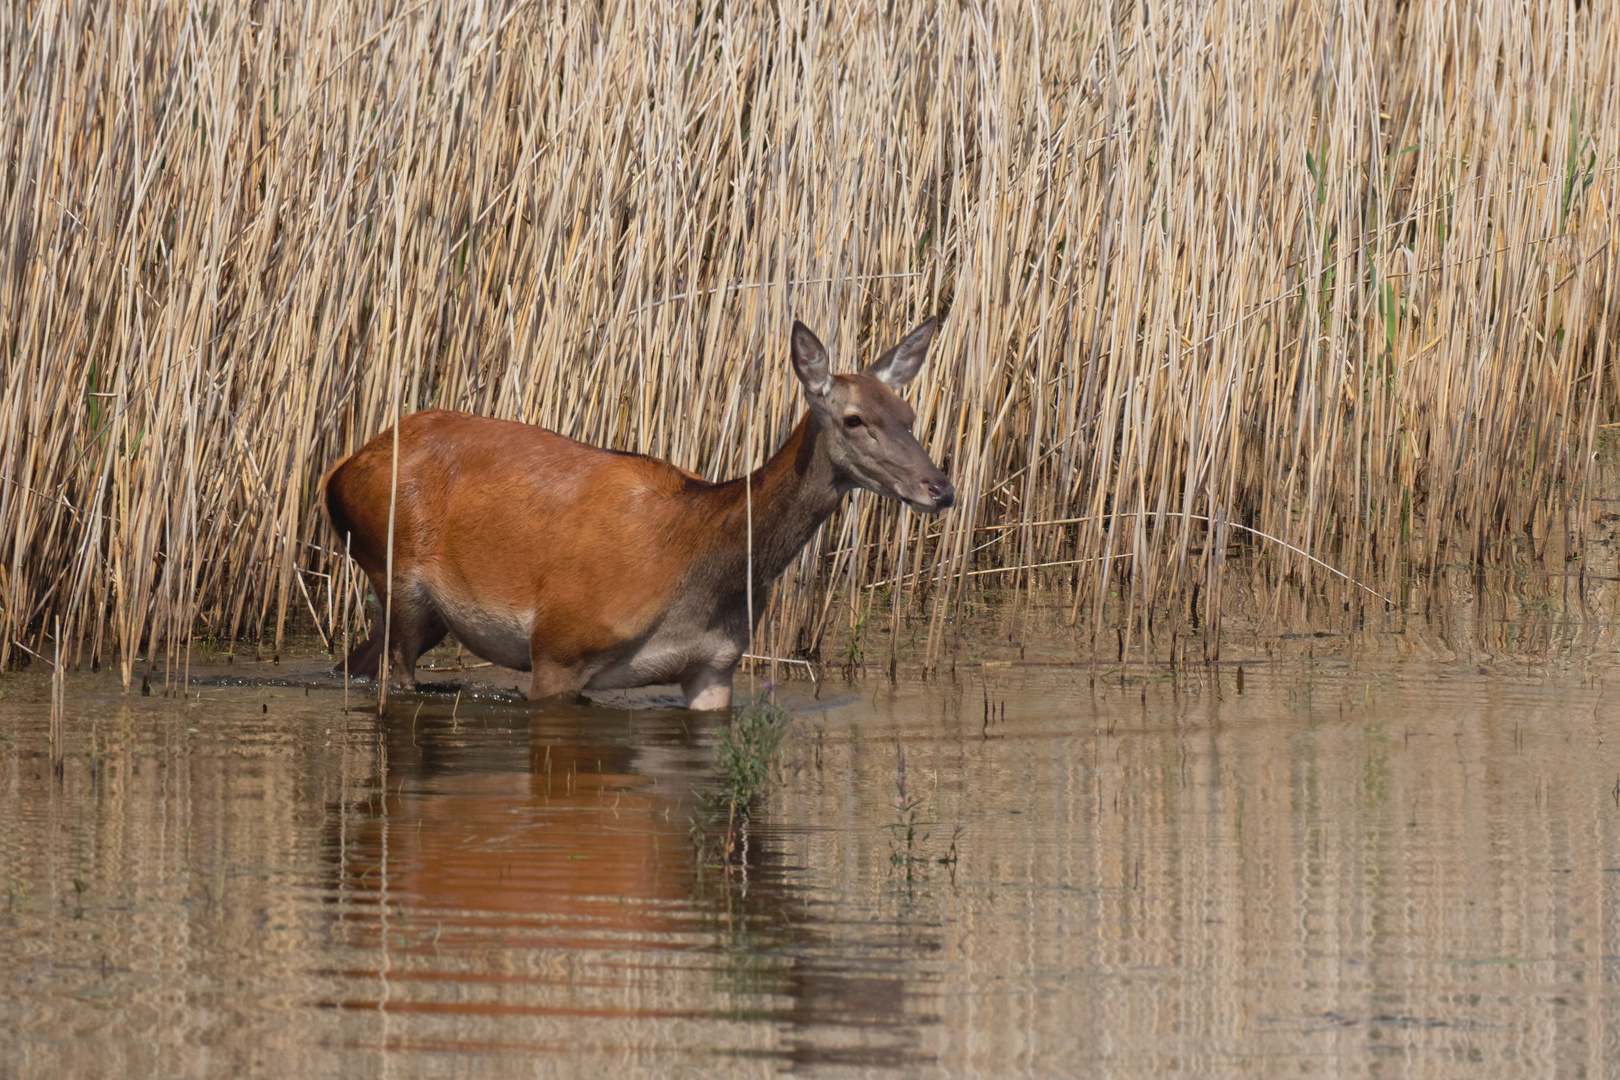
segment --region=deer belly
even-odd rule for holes
[[[463,646],[484,659],[505,667],[525,671],[531,669],[531,650],[530,633],[533,622],[533,614],[497,605],[479,605],[455,602],[455,598],[439,596],[437,606],[446,624]]]

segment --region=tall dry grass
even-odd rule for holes
[[[863,495],[838,516],[774,597],[766,643],[780,651],[818,642],[830,627],[926,615],[928,657],[939,657],[964,582],[1072,584],[1076,616],[1136,628],[1151,611],[1219,616],[1224,553],[1246,538],[1288,579],[1331,578],[1307,553],[1378,590],[1457,561],[1491,557],[1502,535],[1550,536],[1582,492],[1598,427],[1613,415],[1620,61],[1613,5],[1421,2],[834,5],[596,3],[98,4],[29,0],[0,7],[0,439],[0,663],[41,651],[58,615],[77,661],[117,656],[128,677],[143,650],[198,634],[280,645],[295,617],[335,635],[357,588],[314,506],[321,471],[406,411],[433,405],[529,420],[593,442],[661,455],[715,478],[761,462],[801,408],[785,359],[790,318],[815,326],[847,367],[934,310],[948,315],[914,399],[922,438],[964,493],[956,512],[926,522]]]

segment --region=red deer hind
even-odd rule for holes
[[[791,333],[792,361],[810,408],[777,452],[749,478],[711,484],[659,458],[600,449],[531,425],[436,410],[420,411],[400,421],[391,598],[386,568],[395,436],[387,430],[335,466],[323,480],[328,516],[380,599],[390,597],[390,670],[411,687],[418,657],[452,632],[464,646],[493,663],[532,672],[530,698],[675,682],[692,709],[720,709],[730,704],[733,672],[748,644],[748,502],[752,501],[754,612],[763,612],[771,585],[850,490],[859,487],[931,514],[953,505],[954,487],[913,436],[914,412],[897,393],[917,374],[936,328],[929,318],[860,374],[835,375],[822,342],[799,322]],[[383,647],[382,622],[348,657],[349,673],[377,678]]]

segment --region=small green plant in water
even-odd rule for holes
[[[750,808],[764,793],[790,717],[789,711],[771,700],[771,689],[767,688],[738,710],[729,726],[720,731],[716,749],[716,764],[719,777],[715,800],[716,808],[724,807],[729,819],[747,815]]]
[[[844,646],[841,666],[846,679],[852,679],[858,667],[864,659],[867,613],[863,612],[850,631],[850,635]]]
[[[908,886],[930,862],[950,868],[953,879],[958,856],[958,842],[965,828],[957,824],[952,834],[947,852],[931,859],[922,849],[932,834],[919,829],[934,826],[940,822],[920,820],[917,812],[927,801],[926,796],[909,794],[907,787],[905,752],[897,743],[896,756],[897,822],[885,827],[891,831],[891,866],[904,872]]]
[[[700,794],[700,809],[693,822],[692,836],[706,862],[705,851],[714,840],[713,828],[723,822],[724,833],[718,844],[720,857],[729,866],[741,845],[745,824],[768,787],[791,713],[773,701],[770,685],[737,710],[730,724],[719,732],[716,745],[716,784]]]

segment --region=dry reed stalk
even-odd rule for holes
[[[661,455],[711,477],[734,476],[773,449],[801,409],[784,357],[790,318],[804,318],[847,366],[931,311],[949,313],[915,398],[924,445],[958,480],[959,510],[925,523],[864,495],[851,502],[771,597],[757,651],[796,656],[874,615],[868,582],[900,579],[887,609],[891,641],[912,613],[927,617],[926,660],[940,657],[972,573],[994,567],[1022,595],[1060,588],[1093,636],[1113,625],[1146,650],[1154,617],[1183,620],[1194,587],[1218,626],[1224,548],[1209,520],[1279,538],[1259,545],[1274,579],[1323,588],[1317,557],[1383,593],[1460,561],[1501,558],[1503,535],[1554,536],[1552,508],[1581,500],[1600,426],[1614,414],[1620,42],[1613,5],[1238,3],[786,7],[712,0],[697,5],[342,4],[317,10],[31,1],[0,7],[0,364],[0,665],[61,618],[74,663],[116,653],[127,685],[139,657],[182,675],[190,636],[281,644],[309,571],[357,589],[315,506],[319,475],[402,412],[438,405],[530,421],[600,444]]]
[[[55,621],[56,645],[51,674],[51,691],[48,733],[52,772],[60,778],[64,757],[64,741],[63,728],[65,720],[65,658],[63,654],[61,631],[61,621],[59,617]]]

